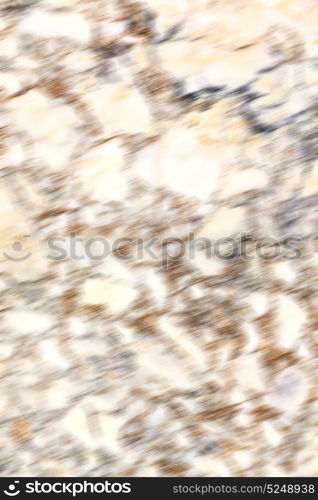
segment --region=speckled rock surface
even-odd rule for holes
[[[140,0],[2,0],[0,7],[0,149],[1,242],[0,263],[0,475],[5,476],[305,476],[318,475],[317,369],[318,365],[317,316],[318,84],[318,10],[316,0]],[[219,243],[223,237],[245,244],[247,253],[228,258],[208,255],[201,242]],[[167,238],[183,240],[185,252],[176,256]],[[153,252],[140,251],[140,242],[147,243],[157,238]],[[266,239],[270,254],[258,251],[261,239]],[[100,244],[110,248],[106,258],[100,258]],[[166,243],[165,252],[156,252],[162,241]],[[51,248],[55,237],[61,246]]]

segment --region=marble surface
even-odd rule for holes
[[[318,472],[317,373],[317,316],[318,84],[318,9],[317,0],[116,0],[2,0],[0,7],[0,147],[1,242],[0,263],[1,316],[0,355],[0,475],[5,476],[317,476]],[[121,238],[141,240],[181,238],[189,249],[189,234],[214,241],[227,237],[239,238],[242,233],[252,235],[251,258],[210,259],[200,247],[193,256],[139,255],[124,260],[123,254],[137,250],[131,242],[102,260],[84,252],[83,258],[48,258],[48,241],[57,236],[68,249],[74,235],[85,241],[102,237],[111,244]],[[260,238],[271,238],[271,246],[280,245],[288,238],[296,238],[300,257],[268,259],[254,251]]]

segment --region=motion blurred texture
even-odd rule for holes
[[[0,475],[59,476],[233,476],[318,475],[317,394],[317,317],[318,73],[318,2],[314,0],[0,0],[1,208],[0,296],[1,304],[0,367]],[[210,258],[201,246],[192,258],[172,253],[159,257],[149,252],[130,259],[132,240],[179,238],[188,246],[190,233],[213,242],[230,237],[241,241],[243,233],[251,256],[234,254],[229,258]],[[76,237],[81,239],[82,257],[47,258],[48,241],[57,236],[66,248]],[[253,250],[260,239],[270,238],[267,251],[278,249],[287,238],[297,238],[298,254],[268,256]],[[101,241],[110,243],[126,238],[104,258],[99,258]]]

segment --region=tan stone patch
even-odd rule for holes
[[[23,417],[18,417],[14,422],[12,426],[11,433],[12,436],[14,440],[23,442],[32,439],[32,433],[30,427],[30,425],[27,419]]]

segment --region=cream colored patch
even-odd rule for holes
[[[241,388],[249,389],[253,389],[257,391],[261,391],[264,390],[264,386],[261,375],[261,370],[258,362],[255,356],[251,355],[247,355],[234,361],[233,368],[233,372],[237,381],[240,385]]]
[[[46,3],[54,8],[65,8],[65,0],[46,0]],[[67,0],[67,5],[68,7],[75,6],[79,4],[79,1],[77,0]]]
[[[90,28],[88,23],[83,16],[75,13],[57,13],[40,11],[29,14],[31,15],[24,17],[22,21],[19,23],[18,30],[24,33],[30,33],[37,36],[45,38],[67,37],[75,39],[82,43],[87,43],[90,38]]]
[[[194,131],[190,129],[179,127],[170,130],[162,137],[160,141],[153,145],[145,148],[139,154],[135,164],[135,168],[136,174],[148,182],[156,186],[164,186],[187,196],[195,196],[201,199],[206,197],[216,189],[220,169],[221,161],[218,157],[215,148],[209,145],[204,145]]]
[[[131,286],[131,285],[123,281],[115,281],[108,279],[89,279],[84,284],[82,300],[86,304],[93,305],[104,304],[109,309],[111,313],[118,313],[126,308],[130,302],[135,298],[135,292]]]
[[[277,331],[280,345],[286,348],[291,348],[297,340],[302,333],[302,328],[306,319],[306,314],[301,308],[299,304],[293,299],[285,295],[280,295],[278,298],[278,314],[279,326]]]
[[[179,387],[184,389],[193,387],[193,375],[189,369],[189,365],[186,361],[167,353],[163,354],[160,348],[151,347],[147,347],[143,350],[138,352],[138,359],[140,366],[139,373],[146,378],[150,376],[176,387]],[[198,376],[197,372],[194,376]]]
[[[224,264],[221,258],[214,257],[213,254],[210,258],[210,253],[209,249],[200,251],[196,250],[194,256],[191,260],[191,264],[192,264],[202,273],[206,275],[218,275],[224,268]]]
[[[277,446],[281,443],[282,439],[282,435],[278,432],[277,432],[273,426],[273,425],[268,422],[262,422],[261,424],[263,428],[265,438],[269,443],[272,446]]]
[[[236,462],[238,466],[239,467],[243,468],[247,468],[251,466],[252,464],[252,457],[249,451],[241,450],[243,451],[238,451],[233,453],[233,458]]]
[[[307,445],[303,447],[298,456],[298,462],[300,465],[300,474],[304,477],[316,477],[317,471],[318,442],[318,436],[313,435],[308,433],[308,440]]]
[[[17,39],[12,36],[8,36],[3,38],[0,41],[0,56],[9,57],[9,58],[14,57],[17,55]],[[4,28],[0,24],[0,29]]]
[[[181,41],[164,44],[159,48],[159,52],[162,59],[163,68],[168,72],[178,78],[186,79],[188,90],[192,91],[210,85],[216,85],[223,86],[225,82],[228,85],[233,87],[245,83],[261,66],[260,57],[264,57],[264,51],[257,46],[251,47],[244,51],[234,53],[224,46],[218,47],[216,42],[214,47],[208,44],[209,36],[197,41]]]
[[[277,277],[282,280],[289,284],[293,283],[295,280],[297,276],[296,272],[292,271],[291,264],[287,262],[278,262],[273,264],[274,271]]]
[[[259,341],[259,335],[255,327],[256,326],[251,323],[243,323],[243,328],[246,333],[247,337],[247,343],[244,349],[244,352],[250,353],[257,349]]]
[[[213,477],[228,477],[230,474],[229,469],[221,458],[212,458],[208,456],[204,456],[200,457],[195,456],[192,460],[193,460],[193,464],[199,468],[199,470],[204,471],[203,474]]]
[[[99,271],[104,274],[115,280],[119,280],[128,281],[132,282],[135,278],[134,274],[125,263],[126,261],[113,256],[114,255],[108,255],[99,267]],[[108,238],[109,244],[113,244],[116,239]]]
[[[20,310],[13,311],[5,312],[4,316],[7,327],[13,331],[20,334],[35,334],[43,332],[47,330],[51,327],[52,323],[52,319],[49,315],[42,313],[36,312],[32,312]]]
[[[39,343],[38,347],[38,351],[42,361],[49,366],[55,369],[67,369],[70,365],[69,361],[61,354],[59,346],[56,339],[45,339]]]
[[[266,295],[261,293],[255,292],[256,293],[252,293],[248,296],[247,301],[252,307],[256,317],[260,316],[266,312],[268,308],[268,300]]]
[[[13,72],[7,71],[3,71],[1,75],[1,87],[5,90],[7,95],[11,95],[21,90],[21,83],[19,77]]]
[[[303,192],[304,197],[305,196],[309,196],[314,195],[318,193],[318,163],[317,161],[310,175],[306,180]]]
[[[6,188],[5,184],[0,183],[1,212],[0,224],[1,244],[1,250],[5,250],[7,246],[12,244],[17,239],[24,234],[28,234],[28,227],[22,210],[14,202],[14,198],[10,190]]]
[[[162,305],[163,304],[165,299],[168,292],[168,291],[164,284],[162,277],[158,273],[151,269],[147,271],[146,277],[147,283],[149,286],[157,303],[161,304]]]
[[[119,445],[117,438],[118,431],[122,424],[121,420],[107,415],[99,414],[94,413],[93,420],[90,420],[84,409],[79,407],[69,411],[62,421],[62,425],[65,430],[69,432],[88,447],[90,448],[98,446],[101,447],[106,447],[114,452],[118,451]]]
[[[71,317],[69,320],[69,330],[72,336],[75,337],[79,337],[85,334],[86,330],[85,326],[81,320],[79,318],[75,317]]]
[[[13,352],[14,348],[14,346],[10,344],[6,343],[0,343],[0,361],[6,360],[9,359]]]
[[[258,2],[254,2],[252,7],[244,2],[228,2],[224,3],[203,1],[196,1],[192,3],[184,2],[183,8],[176,17],[171,14],[170,26],[174,26],[173,19],[179,18],[174,22],[182,27],[183,39],[166,43],[159,48],[163,66],[168,71],[178,77],[187,79],[187,83],[197,88],[213,84],[222,84],[226,83],[230,86],[236,86],[250,80],[253,74],[268,62],[269,58],[261,44],[262,35],[274,21],[273,13],[265,8]],[[233,29],[233,19],[235,19],[237,29]],[[161,11],[161,1],[157,10]],[[165,19],[164,14],[160,17]]]
[[[86,102],[90,105],[95,114],[102,125],[106,136],[121,132],[130,133],[145,133],[151,130],[151,117],[146,103],[139,92],[127,83],[120,83],[112,85],[107,85],[99,89],[89,93],[85,98]]]
[[[14,144],[11,146],[9,146],[7,151],[3,156],[3,167],[7,166],[8,165],[13,166],[17,166],[23,162],[25,156],[22,148],[20,144]]]
[[[62,408],[66,408],[74,392],[74,388],[71,383],[66,380],[58,380],[53,383],[45,392],[45,397],[47,402],[48,408],[53,409]]]
[[[214,241],[220,238],[229,237],[240,233],[246,231],[246,212],[243,207],[229,208],[225,207],[215,211],[215,212],[207,221],[203,228],[198,232],[198,237],[203,237],[208,239]]]
[[[115,452],[119,450],[119,443],[117,438],[119,430],[122,424],[121,420],[107,415],[99,415],[98,420],[99,427],[100,433],[100,438],[101,442],[107,442],[107,448]]]
[[[223,181],[224,185],[222,192],[223,197],[228,197],[236,195],[251,190],[260,190],[264,189],[267,183],[267,178],[264,172],[259,169],[253,168],[250,168],[239,171],[238,173],[231,172],[229,176]]]
[[[58,169],[64,167],[70,158],[74,146],[73,131],[72,127],[74,127],[78,124],[78,120],[71,107],[54,103],[54,101],[46,97],[41,92],[34,90],[31,90],[24,95],[10,100],[10,107],[15,124],[17,128],[27,132],[33,138],[36,155],[52,167]]]
[[[80,440],[85,442],[86,446],[90,447],[93,445],[93,441],[92,436],[89,429],[86,415],[82,409],[76,407],[70,410],[61,422],[62,427],[66,431],[70,433]]]
[[[96,200],[102,202],[106,202],[112,200],[119,200],[125,197],[127,186],[127,179],[121,169],[124,165],[123,154],[117,141],[110,141],[104,145],[94,148],[85,155],[79,162],[79,167],[77,171],[83,184],[83,188]]]

